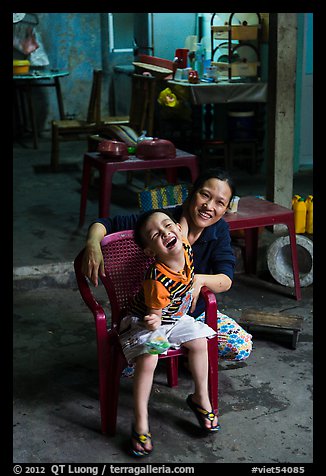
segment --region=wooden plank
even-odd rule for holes
[[[141,70],[147,71],[153,73],[154,76],[165,77],[172,74],[172,71],[166,68],[159,66],[145,63],[137,62],[133,62],[134,67],[135,66]]]
[[[148,55],[142,54],[141,53],[138,57],[139,62],[153,65],[168,69],[171,73],[173,70],[173,61],[163,58]]]
[[[239,324],[244,324],[248,326],[252,325],[257,326],[285,329],[297,331],[301,331],[303,323],[303,318],[298,316],[288,315],[277,313],[265,312],[253,310],[249,309],[242,312],[242,315],[239,321]]]

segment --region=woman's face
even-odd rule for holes
[[[205,228],[217,222],[225,213],[228,207],[232,194],[230,187],[226,181],[223,181],[216,178],[211,178],[205,182],[197,191],[194,195],[189,205],[189,215],[194,225],[199,228]]]

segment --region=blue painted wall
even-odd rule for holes
[[[68,70],[70,75],[61,79],[61,84],[64,103],[66,113],[81,118],[86,118],[91,86],[93,68],[103,69],[106,73],[102,96],[102,110],[106,113],[115,113],[113,106],[114,101],[113,94],[113,69],[116,64],[131,64],[133,60],[133,53],[115,54],[110,54],[107,49],[105,35],[106,25],[102,23],[107,14],[93,13],[38,13],[39,23],[37,30],[40,34],[46,52],[49,58],[51,68]],[[300,103],[301,99],[300,90],[302,82],[302,67],[306,75],[312,74],[312,15],[308,14],[308,22],[303,22],[302,14],[298,14],[299,19],[298,30],[298,45],[296,107],[296,115],[294,163],[294,172],[300,168],[299,157],[300,128],[301,120],[300,113],[301,109]],[[54,90],[50,88],[43,88],[35,92],[37,99],[38,121],[41,130],[50,130],[50,120],[58,118],[58,110]],[[165,35],[166,28],[165,21],[171,21],[170,14],[155,14],[157,55],[170,58],[173,53],[175,46],[171,47],[171,35]],[[184,19],[188,18],[189,27],[191,31],[186,32],[184,28],[178,28],[178,35],[192,34],[196,13],[192,14],[182,14]],[[303,50],[304,28],[308,28],[305,50]],[[264,68],[263,75],[268,76]],[[119,85],[124,89],[122,81]],[[160,54],[165,51],[166,55]]]
[[[93,68],[102,68],[101,52],[100,13],[38,13],[39,23],[36,30],[41,34],[41,38],[50,63],[50,68],[69,71],[70,75],[61,79],[61,85],[65,108],[65,112],[82,118],[86,118]],[[49,120],[58,118],[58,111],[53,89],[42,89],[44,103],[39,97],[38,104],[39,111],[44,105],[47,111],[43,110],[41,114],[44,118],[44,128],[49,129]]]

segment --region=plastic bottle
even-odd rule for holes
[[[197,49],[195,55],[196,55],[195,60],[195,67],[198,73],[200,79],[203,77],[204,73],[204,65],[206,54],[206,53],[205,49],[201,43],[198,43],[197,45]]]
[[[305,233],[306,227],[306,204],[304,200],[304,198],[300,198],[295,202],[293,206],[294,214],[295,232],[296,234],[300,234]]]
[[[292,201],[292,210],[295,202],[296,203],[301,197],[301,196],[297,194],[293,196]]]
[[[313,195],[309,195],[306,200],[305,202],[306,204],[307,215],[306,216],[306,233],[311,234],[313,234]]]

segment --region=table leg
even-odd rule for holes
[[[212,126],[213,116],[214,106],[211,104],[205,104],[207,105],[203,106],[205,109],[204,115],[205,131],[204,130],[205,138],[206,140],[210,140],[212,137]]]
[[[84,223],[85,215],[87,200],[88,189],[90,180],[90,171],[91,167],[89,162],[86,157],[84,160],[82,178],[81,199],[80,205],[79,226],[80,227],[82,227]]]
[[[199,174],[199,171],[198,164],[197,160],[192,163],[188,165],[188,167],[190,171],[191,175],[191,180],[193,184],[197,178]]]
[[[104,170],[100,170],[101,183],[100,186],[99,210],[99,218],[107,218],[109,215],[111,201],[112,185],[112,177],[114,172],[110,170],[111,169],[104,164]]]
[[[61,91],[61,87],[59,78],[57,76],[55,79],[54,77],[56,92],[58,105],[60,118],[62,120],[66,119],[65,118],[64,108],[63,101]]]
[[[290,244],[291,248],[292,264],[294,281],[296,298],[297,300],[301,300],[301,290],[299,272],[298,259],[297,254],[296,237],[294,224],[293,220],[292,222],[287,223],[287,225],[289,232]]]
[[[33,137],[33,141],[34,149],[38,149],[38,133],[36,120],[34,107],[32,95],[32,89],[29,84],[26,87],[26,91],[28,106],[31,125]]]
[[[255,228],[245,229],[245,243],[244,258],[244,262],[245,272],[249,274],[256,274],[257,262],[258,238],[258,233],[259,229],[257,227]]]
[[[168,182],[168,183],[172,184],[176,184],[177,182],[177,167],[173,168],[166,169],[166,178]]]

